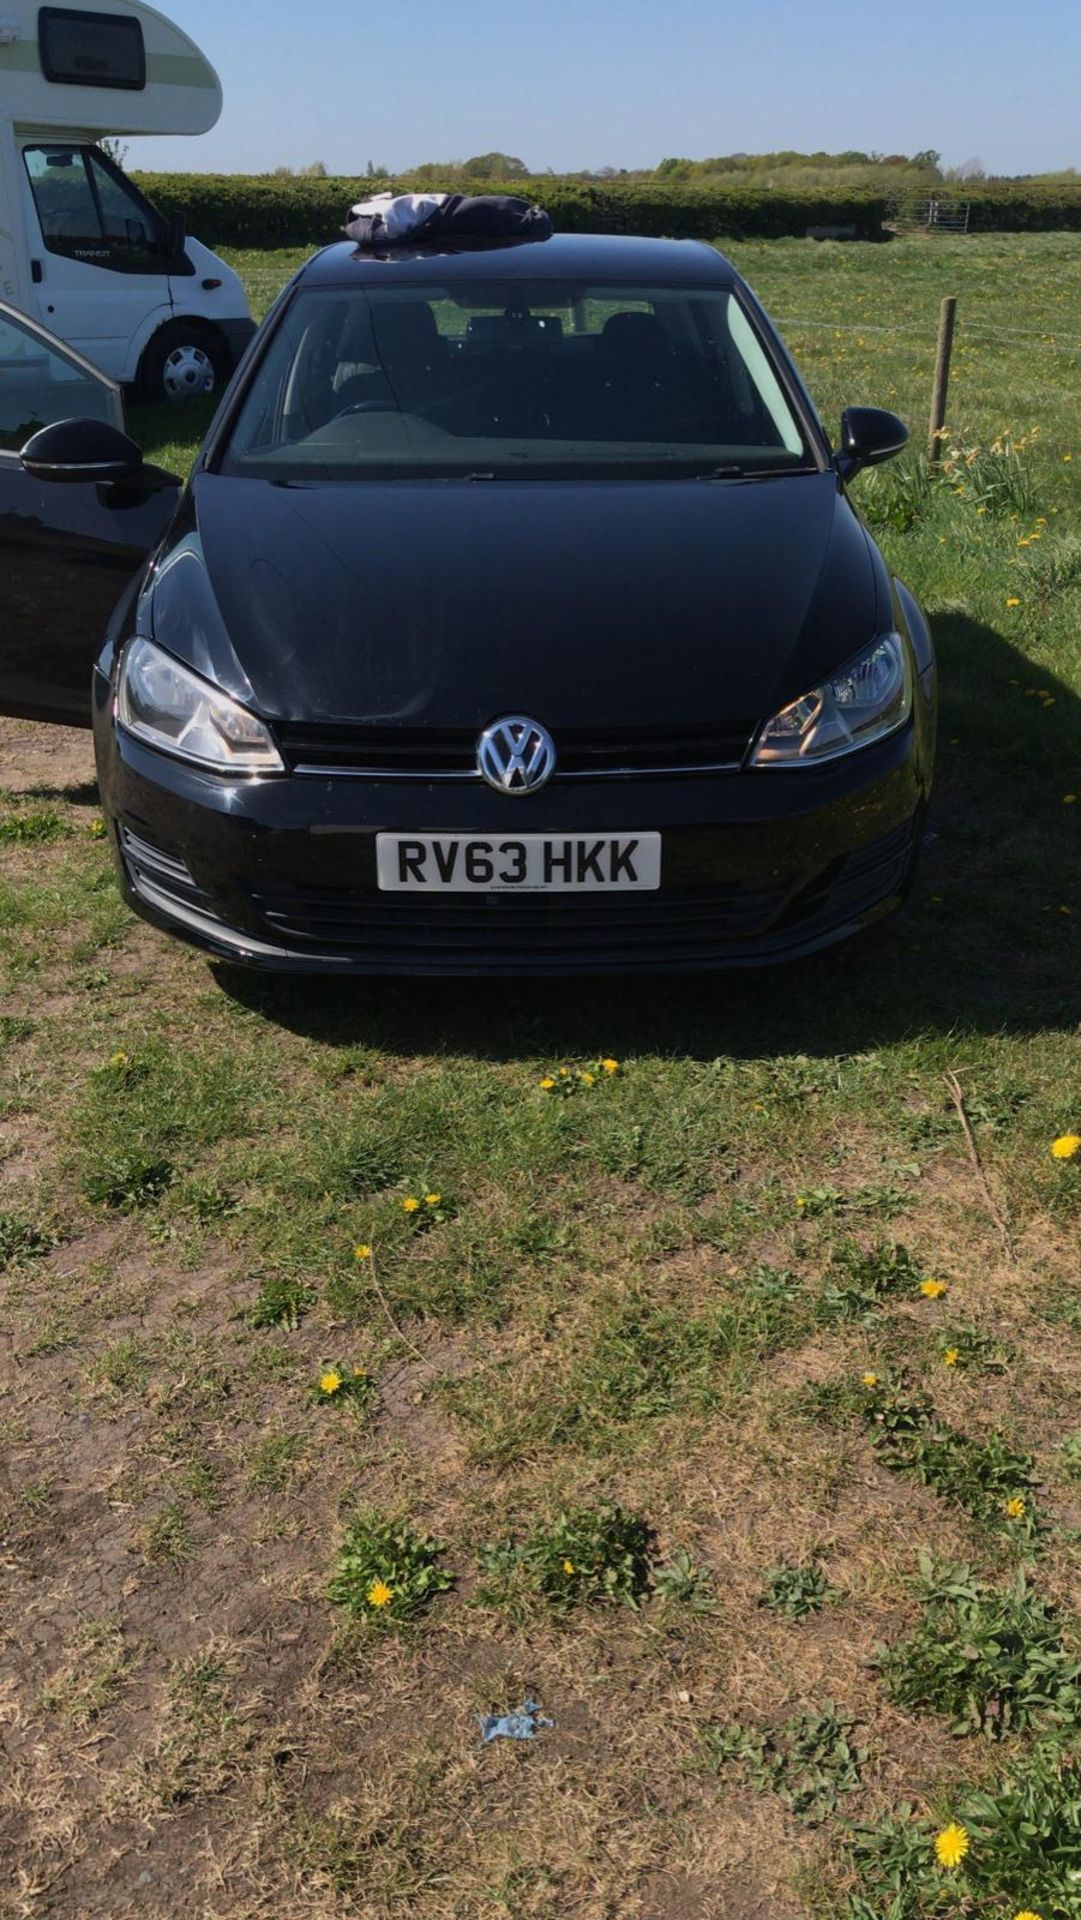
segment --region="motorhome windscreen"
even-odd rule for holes
[[[39,51],[42,71],[47,81],[71,86],[105,87],[134,91],[146,89],[146,59],[142,25],[138,19],[115,13],[88,13],[60,7],[41,7],[39,11]]]

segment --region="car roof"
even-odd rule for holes
[[[732,286],[739,278],[729,260],[705,242],[622,235],[556,234],[545,240],[472,241],[466,238],[379,250],[359,248],[347,241],[328,246],[304,265],[297,277],[299,284],[332,287],[366,284],[430,284],[434,274],[441,282],[492,280],[497,281],[598,280],[630,285],[646,283]]]

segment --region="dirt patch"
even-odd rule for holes
[[[0,787],[18,794],[31,794],[90,807],[96,803],[96,777],[92,737],[88,730],[52,726],[0,717]]]

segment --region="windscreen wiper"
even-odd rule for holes
[[[708,480],[718,480],[737,479],[754,481],[785,477],[816,471],[812,467],[804,465],[777,467],[744,466],[737,463],[725,463],[701,473],[696,477]]]

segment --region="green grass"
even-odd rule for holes
[[[19,769],[39,750],[40,774],[16,794],[0,769],[0,1128],[5,1575],[15,1596],[1,1632],[0,1716],[20,1730],[0,1802],[26,1889],[44,1884],[61,1919],[138,1902],[137,1870],[177,1876],[199,1910],[370,1910],[374,1920],[697,1913],[706,1903],[797,1920],[1014,1920],[1079,1920],[1076,1755],[1055,1714],[1073,1682],[1081,1409],[1081,1159],[1055,1160],[1051,1142],[1081,1128],[1081,706],[1081,238],[1067,235],[849,246],[755,242],[731,249],[793,344],[829,424],[848,401],[895,405],[923,435],[941,294],[960,299],[945,478],[910,457],[856,486],[890,560],[928,607],[942,660],[939,789],[920,881],[905,914],[881,934],[784,971],[686,982],[316,984],[219,973],[129,918],[93,824],[91,768],[57,779],[58,737],[16,727]],[[533,1698],[556,1723],[535,1746],[478,1751],[477,1717]],[[153,456],[184,471],[207,418],[165,410],[136,421]],[[368,1633],[373,1584],[402,1582],[404,1634]],[[964,1579],[966,1598],[912,1589],[920,1548]],[[955,1879],[935,1864],[933,1835],[957,1818],[973,1843]],[[237,259],[263,305],[295,262],[254,254]],[[337,1412],[319,1381],[364,1366],[362,1404]],[[119,1811],[140,1821],[135,1853],[116,1842]],[[93,1724],[93,1759],[73,1757],[70,1730]],[[960,1081],[979,1174],[945,1076]]]

